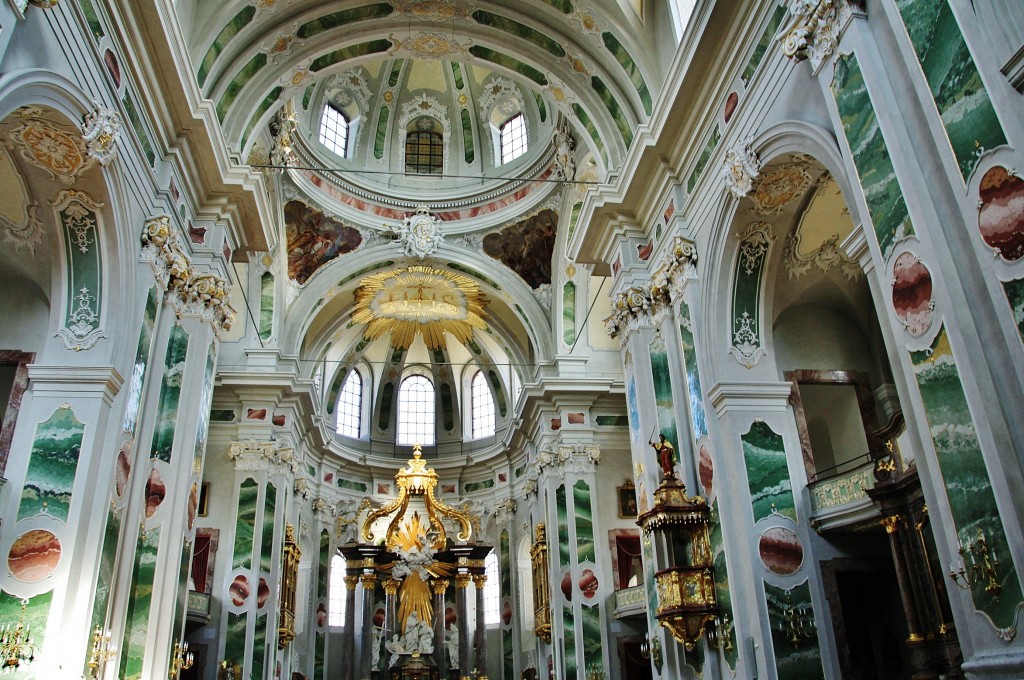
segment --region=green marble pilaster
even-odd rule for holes
[[[774,514],[778,514],[797,520],[791,481],[789,475],[786,453],[782,436],[773,432],[766,423],[759,421],[753,423],[747,434],[741,436],[744,460],[747,472],[754,523]]]

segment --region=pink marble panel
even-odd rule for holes
[[[23,582],[38,582],[50,576],[56,568],[60,560],[62,552],[61,544],[54,533],[43,530],[32,530],[23,534],[16,539],[10,549],[8,557],[8,563],[10,574],[16,579]]]

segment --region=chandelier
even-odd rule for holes
[[[5,672],[14,672],[23,667],[30,665],[34,659],[35,646],[31,636],[30,625],[26,626],[24,622],[28,599],[21,599],[21,614],[16,624],[4,624],[0,629],[0,667]]]

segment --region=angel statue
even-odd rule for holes
[[[392,640],[386,643],[386,649],[391,655],[389,662],[389,667],[395,666],[401,655],[414,655],[427,656],[433,653],[433,629],[427,621],[420,621],[414,612],[405,622],[405,633],[402,637],[395,633]]]

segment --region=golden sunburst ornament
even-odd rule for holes
[[[372,341],[391,333],[391,346],[407,350],[418,332],[429,350],[446,346],[445,333],[451,333],[460,343],[471,341],[474,329],[485,330],[484,309],[487,303],[476,282],[468,276],[427,266],[417,265],[372,274],[364,278],[355,292],[355,306],[352,316],[354,323],[366,324],[364,339]]]

